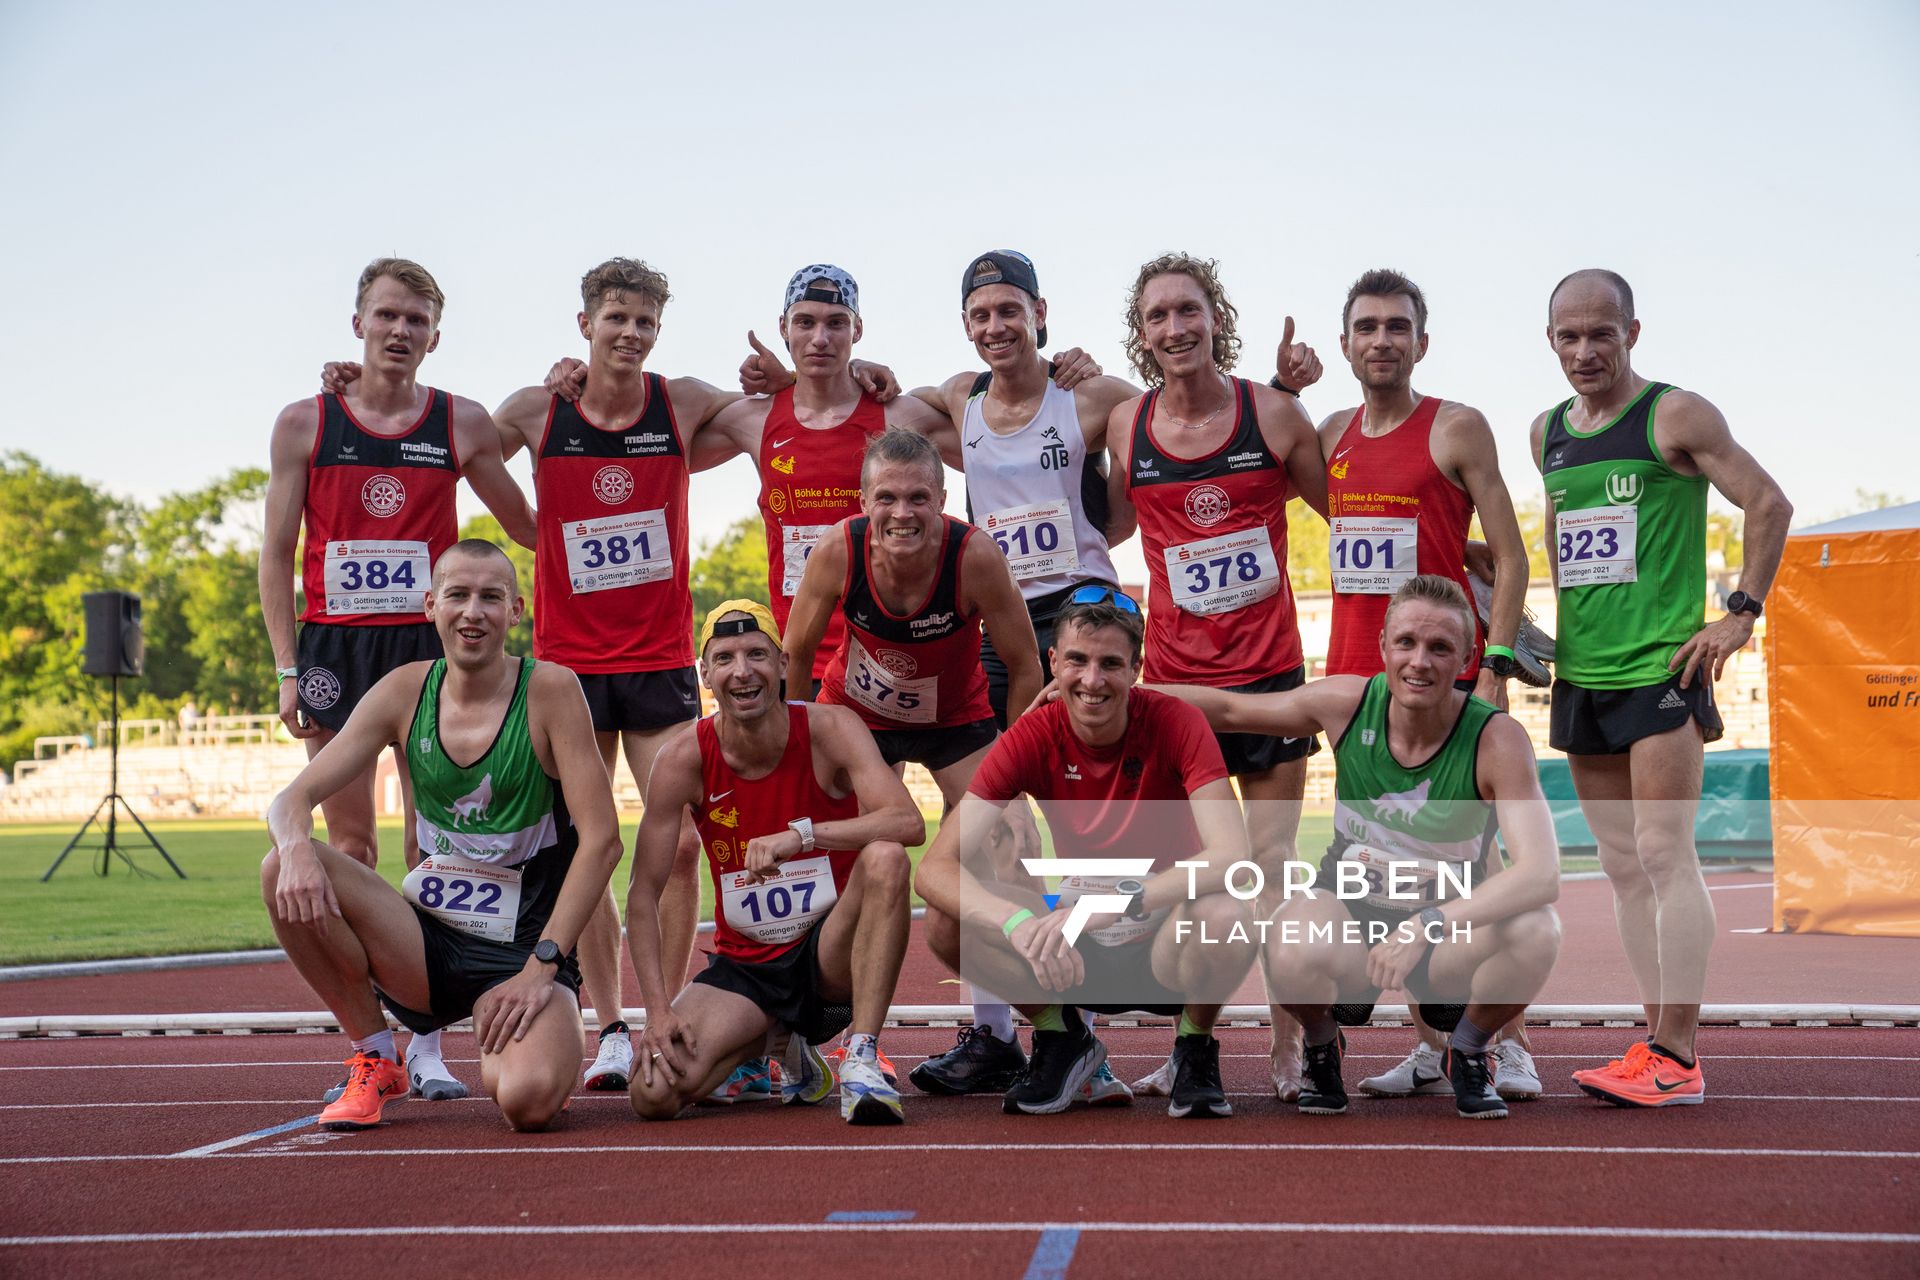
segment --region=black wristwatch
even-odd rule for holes
[[[1761,600],[1737,589],[1729,595],[1726,604],[1726,612],[1730,614],[1740,613],[1759,618],[1763,612]]]
[[[1504,654],[1495,654],[1484,657],[1482,665],[1501,679],[1510,679],[1520,674],[1521,667],[1517,660]]]
[[[1429,946],[1434,945],[1430,931],[1431,927],[1435,925],[1445,926],[1445,915],[1438,906],[1428,906],[1420,911],[1416,917],[1420,924],[1420,932],[1422,939],[1428,942]]]
[[[1145,920],[1151,915],[1144,901],[1145,885],[1137,879],[1122,879],[1115,886],[1115,892],[1127,894],[1130,902],[1124,912],[1125,918],[1136,920]]]
[[[1284,384],[1277,373],[1268,383],[1270,387],[1285,394],[1298,398],[1302,392]]]
[[[549,964],[559,968],[563,966],[565,956],[556,942],[550,939],[543,939],[536,944],[532,952],[534,959],[544,964]]]

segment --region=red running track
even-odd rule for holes
[[[1445,1098],[1356,1102],[1346,1117],[1303,1117],[1264,1094],[1266,1031],[1233,1027],[1222,1032],[1235,1117],[1210,1123],[1173,1121],[1148,1098],[1128,1110],[1007,1118],[992,1099],[907,1098],[909,1123],[895,1130],[850,1130],[830,1105],[805,1111],[752,1102],[661,1125],[636,1121],[622,1097],[580,1095],[556,1132],[513,1136],[486,1100],[396,1106],[380,1131],[324,1135],[307,1124],[344,1051],[337,1035],[62,1038],[0,1042],[0,1112],[6,1118],[0,1276],[328,1276],[383,1267],[409,1275],[599,1276],[665,1269],[677,1278],[713,1275],[1263,1276],[1336,1266],[1363,1274],[1617,1276],[1624,1269],[1701,1276],[1913,1276],[1920,1271],[1920,1030],[1904,1028],[1706,1028],[1700,1040],[1711,1096],[1706,1106],[1620,1112],[1576,1095],[1565,1073],[1619,1052],[1635,1034],[1626,1028],[1537,1028],[1532,1034],[1548,1095],[1499,1124],[1462,1121]],[[1171,1042],[1167,1029],[1103,1028],[1120,1076],[1145,1075]],[[1405,1030],[1353,1032],[1348,1083],[1392,1064],[1409,1044]],[[947,1029],[888,1030],[883,1045],[903,1069],[949,1042]],[[454,1070],[476,1083],[471,1036],[448,1035]]]

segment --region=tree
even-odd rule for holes
[[[1288,538],[1288,576],[1294,590],[1331,590],[1329,523],[1302,500],[1294,499],[1287,504]]]
[[[699,624],[713,607],[727,599],[748,599],[767,603],[768,563],[764,528],[761,518],[756,514],[735,521],[717,540],[703,546],[691,569],[691,584],[696,632]]]

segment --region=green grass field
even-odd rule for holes
[[[178,880],[128,822],[121,829],[121,842],[139,866],[158,875],[153,879],[131,875],[117,858],[104,878],[95,874],[99,853],[77,847],[48,884],[39,881],[78,824],[0,826],[0,965],[261,948],[276,946],[259,893],[259,865],[268,847],[264,824],[244,821],[155,822],[151,829],[189,878]],[[396,885],[402,875],[401,832],[397,820],[380,826],[381,872]],[[1331,838],[1331,815],[1306,814],[1299,846],[1308,860],[1316,860]],[[702,919],[711,918],[710,881],[702,875]],[[636,824],[623,823],[623,843],[631,851]],[[613,882],[624,887],[630,854]]]

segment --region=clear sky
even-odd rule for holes
[[[1543,337],[1547,291],[1569,269],[1604,264],[1633,281],[1644,326],[1635,367],[1709,396],[1810,521],[1849,510],[1857,487],[1920,497],[1909,321],[1920,274],[1920,4],[1887,3],[951,5],[153,5],[0,1],[0,371],[10,392],[0,442],[143,499],[264,459],[274,413],[313,388],[321,361],[357,354],[348,323],[358,268],[383,253],[415,257],[436,273],[450,301],[424,380],[493,405],[584,345],[574,327],[580,273],[609,255],[640,255],[668,273],[675,293],[651,367],[731,386],[749,326],[770,337],[789,272],[814,260],[844,264],[861,282],[867,356],[888,361],[911,386],[974,366],[958,320],[958,272],[981,249],[1014,246],[1036,259],[1056,344],[1081,344],[1122,374],[1123,296],[1139,263],[1171,247],[1218,258],[1248,341],[1242,372],[1265,378],[1287,313],[1332,367],[1305,402],[1316,418],[1358,398],[1337,349],[1340,302],[1351,279],[1376,264],[1405,269],[1428,291],[1433,341],[1415,387],[1484,409],[1517,496],[1538,496],[1524,441],[1531,415],[1569,393]],[[737,463],[694,482],[696,540],[752,509],[752,473]]]

